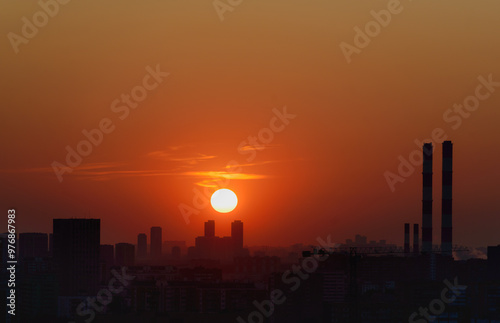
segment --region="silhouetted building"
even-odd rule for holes
[[[222,259],[222,253],[220,249],[219,250],[220,245],[219,240],[222,238],[216,237],[210,237],[200,236],[195,238],[195,250],[191,253],[195,258],[208,259]]]
[[[106,284],[109,280],[111,277],[111,273],[110,271],[112,266],[114,266],[114,246],[112,245],[100,245],[100,257],[99,278],[100,284]]]
[[[53,262],[50,257],[25,257],[23,261],[18,264],[17,271],[18,278],[16,285],[17,306],[22,310],[16,312],[16,316],[17,322],[53,322],[57,314],[57,295],[58,289],[57,278],[53,266]]]
[[[114,265],[114,246],[112,245],[100,245],[100,261],[106,263],[108,267],[110,267]]]
[[[273,315],[270,318],[270,322],[278,323],[287,322],[349,322],[348,314],[349,306],[345,303],[349,294],[349,257],[346,255],[331,255],[326,261],[319,263],[316,261],[317,266],[314,271],[309,270],[306,276],[302,274],[306,273],[303,269],[293,272],[290,270],[283,272],[275,272],[270,275],[269,286],[270,291],[276,290],[283,291],[281,299],[284,299],[283,303],[275,306]],[[311,257],[307,262],[312,264]],[[344,313],[339,313],[339,311],[348,311]],[[294,268],[301,268],[300,265]],[[303,278],[295,273],[299,273]]]
[[[125,243],[117,243],[115,246],[115,264],[118,266],[124,266],[128,267],[136,265],[135,264],[135,247],[133,244]]]
[[[22,260],[26,258],[33,258],[37,257],[40,258],[48,256],[48,235],[45,233],[19,233],[19,259]]]
[[[356,243],[354,244],[361,245],[366,245],[367,243],[367,237],[365,236],[361,236],[363,235],[356,234],[354,242]]]
[[[167,313],[173,322],[239,322],[236,317],[241,316],[246,318],[251,311],[255,309],[254,302],[261,301],[267,298],[267,291],[261,287],[257,287],[252,283],[228,282],[184,281],[160,281],[156,284],[159,291],[159,303],[158,312],[163,313]]]
[[[488,275],[490,280],[494,280],[498,282],[500,282],[500,245],[496,246],[488,246],[487,249],[487,261]]]
[[[153,259],[157,259],[161,257],[162,253],[162,228],[160,227],[153,227],[151,228],[150,239],[151,239],[150,246],[151,256]]]
[[[59,296],[88,296],[97,294],[98,288],[98,279],[100,240],[100,219],[53,219],[53,226],[54,252],[54,260],[56,267],[59,284]]]
[[[147,254],[147,235],[144,233],[142,233],[138,235],[137,242],[137,258],[142,259],[146,258]]]
[[[239,220],[237,220],[231,223],[231,238],[233,239],[233,243],[236,249],[236,250],[244,248],[243,247],[243,222]]]
[[[181,258],[181,248],[179,246],[176,246],[172,247],[172,252],[171,250],[172,258],[176,260],[180,260]]]
[[[199,251],[199,249],[195,246],[191,246],[189,247],[188,248],[187,255],[189,259],[196,259],[200,258]]]
[[[173,248],[175,247],[179,247],[182,255],[187,253],[187,250],[186,241],[163,241],[163,249],[161,249],[168,252],[172,252]]]
[[[275,256],[272,257],[268,256],[248,256],[244,257],[236,257],[234,260],[235,273],[237,278],[250,279],[262,281],[263,280],[268,280],[270,274],[276,272],[280,270],[281,262],[280,258]]]
[[[48,250],[50,258],[51,257],[53,257],[53,233],[50,233],[49,236],[49,245]]]
[[[215,222],[214,220],[210,220],[206,222],[205,221],[204,230],[204,236],[207,237],[215,237]]]
[[[211,235],[212,228],[215,229],[215,223],[212,224],[210,221],[205,223],[205,233],[207,233],[207,223],[208,225],[208,231],[209,235],[200,236],[195,238],[195,248],[188,250],[188,258],[193,259],[220,260],[226,263],[231,262],[235,256],[244,256],[248,255],[248,250],[243,248],[243,223],[240,221],[234,221],[231,225],[231,237],[219,237]]]
[[[432,143],[424,143],[423,148],[423,188],[422,211],[422,252],[427,253],[432,252],[432,212],[433,196],[432,192],[433,162],[433,148]]]

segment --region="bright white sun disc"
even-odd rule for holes
[[[232,211],[236,208],[238,201],[236,194],[232,191],[228,189],[220,189],[213,193],[211,200],[211,204],[214,209],[218,212],[223,213],[227,213]]]

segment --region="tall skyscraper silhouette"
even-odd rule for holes
[[[231,237],[233,241],[233,243],[236,249],[242,249],[243,247],[243,222],[239,220],[237,220],[231,223]]]
[[[424,143],[423,148],[423,188],[422,211],[422,252],[427,253],[432,252],[432,207],[433,199],[432,188],[433,166],[433,148],[432,143]]]
[[[215,237],[215,221],[213,220],[207,220],[209,221],[205,222],[204,231],[204,236],[207,237]]]
[[[137,244],[137,257],[142,259],[146,258],[147,254],[147,235],[144,233],[140,233],[139,235],[138,233]]]
[[[162,228],[160,227],[151,227],[150,237],[151,241],[150,244],[151,257],[156,259],[160,257],[161,257],[162,251]]]
[[[100,219],[53,219],[53,226],[54,260],[56,266],[58,281],[59,279],[59,296],[87,296],[94,295],[98,292],[100,241]]]
[[[451,141],[444,141],[442,145],[443,152],[442,171],[442,216],[441,239],[441,247],[443,255],[452,256],[452,183],[453,149],[453,145]]]

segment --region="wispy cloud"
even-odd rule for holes
[[[203,161],[216,158],[217,156],[198,153],[193,155],[194,154],[188,154],[184,153],[182,154],[177,152],[181,147],[179,146],[169,147],[169,150],[160,150],[151,152],[147,154],[147,157],[165,162],[169,162],[184,163],[188,165],[196,165]]]
[[[125,169],[121,170],[104,168],[100,169],[93,168],[91,169],[76,169],[73,175],[77,176],[81,179],[87,178],[93,180],[107,180],[119,177],[150,177],[165,176],[190,177],[203,180],[197,182],[197,185],[213,187],[216,183],[222,179],[237,180],[248,180],[263,179],[269,177],[261,174],[235,173],[231,173],[222,171],[198,171],[180,172],[164,170],[129,170]]]
[[[186,172],[181,175],[187,176],[191,176],[202,180],[197,182],[196,185],[204,187],[214,188],[218,187],[221,180],[253,180],[269,178],[269,176],[260,174],[242,173],[232,173],[221,171],[199,171],[195,172]]]
[[[229,173],[221,171],[199,171],[197,172],[187,172],[180,174],[182,175],[200,177],[211,177],[215,178],[236,179],[242,180],[249,179],[260,179],[268,177],[268,176],[256,174],[236,173]]]
[[[238,149],[241,151],[260,151],[273,148],[278,147],[278,145],[269,145],[262,144],[258,145],[246,145]]]
[[[197,185],[205,187],[217,187],[218,182],[230,180],[256,180],[269,178],[271,176],[263,174],[261,171],[245,171],[246,169],[271,164],[289,162],[294,160],[267,160],[256,162],[239,164],[237,171],[228,166],[222,167],[216,170],[204,169],[206,170],[196,170],[196,168],[201,168],[201,163],[210,160],[215,160],[218,156],[199,153],[193,154],[184,153],[185,146],[173,146],[163,150],[158,150],[145,154],[146,158],[158,161],[153,167],[142,167],[131,162],[108,162],[86,163],[72,169],[67,175],[79,180],[92,180],[99,181],[110,180],[114,178],[135,177],[147,177],[170,176],[193,178]],[[36,174],[34,173],[53,175],[54,171],[52,167],[36,167],[32,168],[6,169],[0,169],[0,173],[20,174],[24,173],[29,174]],[[270,148],[269,146],[262,149]]]

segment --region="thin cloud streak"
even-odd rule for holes
[[[157,150],[159,151],[154,151],[147,154],[147,157],[167,162],[185,162],[189,164],[189,165],[193,165],[197,164],[202,161],[216,158],[218,156],[211,155],[207,155],[199,153],[194,156],[186,156],[184,157],[180,154],[172,154],[171,152],[164,150]],[[172,150],[175,150],[181,149],[176,147],[176,148]]]
[[[237,173],[231,173],[216,171],[204,171],[200,172],[188,172],[184,175],[191,176],[202,178],[210,177],[201,181],[196,182],[196,185],[203,187],[212,188],[221,188],[221,181],[227,182],[227,180],[250,180],[265,179],[271,176],[257,174]]]
[[[146,156],[156,159],[167,161],[183,163],[189,164],[179,165],[168,170],[162,169],[139,170],[137,169],[126,169],[130,164],[126,162],[108,162],[88,163],[72,169],[74,170],[66,175],[81,180],[95,180],[97,181],[110,180],[114,178],[135,177],[170,176],[185,177],[190,177],[202,180],[195,183],[196,185],[204,187],[217,187],[216,183],[222,180],[254,180],[270,178],[270,176],[253,172],[251,173],[240,172],[236,173],[222,170],[214,171],[209,170],[197,171],[186,171],[186,167],[191,167],[202,161],[217,158],[217,156],[201,154],[196,156],[182,157],[176,157],[166,151],[159,150],[147,154]],[[53,174],[54,170],[50,167],[39,167],[37,168],[15,169],[1,169],[0,173],[14,173],[18,174],[25,173],[38,173]],[[295,161],[296,160],[268,160],[254,163],[239,164],[238,167],[253,167],[271,164]],[[224,169],[230,169],[227,165]],[[175,149],[181,149],[176,147]]]
[[[246,145],[238,149],[241,151],[260,151],[264,150],[278,147],[278,145],[273,145],[261,144],[257,146],[251,145]]]
[[[221,171],[201,171],[197,172],[187,172],[180,174],[182,175],[198,177],[202,177],[221,178],[235,180],[261,179],[268,178],[268,176],[264,175],[255,174],[237,173],[229,173]]]

